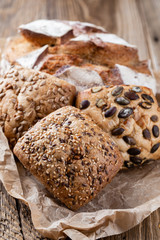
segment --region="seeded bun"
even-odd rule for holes
[[[76,210],[87,203],[94,198],[97,194],[116,174],[122,166],[122,157],[117,147],[107,134],[103,131],[85,114],[78,109],[68,106],[57,110],[41,120],[24,135],[23,137],[19,139],[14,149],[14,153],[26,168],[43,183],[52,194],[69,208],[73,210]]]
[[[13,147],[19,137],[20,137],[32,126],[40,119],[59,108],[68,105],[72,105],[75,95],[76,91],[75,87],[71,85],[66,82],[48,74],[29,69],[25,69],[21,67],[14,67],[9,70],[10,71],[4,75],[6,76],[0,78],[0,124],[2,127],[4,132],[10,143],[10,146]]]
[[[159,159],[160,153],[160,137],[159,133],[160,119],[160,111],[158,107],[157,101],[152,92],[149,88],[144,87],[132,86],[134,85],[129,86],[119,85],[121,86],[101,87],[96,87],[79,93],[77,98],[76,105],[79,108],[85,113],[89,115],[102,129],[110,135],[117,144],[122,154],[124,161],[124,167],[128,168],[143,164],[145,162],[151,159]]]

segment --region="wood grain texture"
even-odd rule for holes
[[[153,68],[157,71],[159,71],[160,67],[160,30],[159,32],[160,26],[160,19],[159,15],[160,11],[160,1],[155,0],[149,1],[151,0],[145,0],[145,4],[144,5],[142,1],[138,1],[138,0],[137,1],[138,8],[142,18],[142,21],[146,34],[145,34],[148,45],[148,48],[150,52],[151,60],[152,58]],[[152,11],[149,11],[149,9],[152,9]]]
[[[22,202],[20,201],[18,201],[19,217],[20,215],[21,226],[23,234],[24,240],[31,240],[35,239],[36,240],[41,240],[39,239],[47,240],[47,238],[42,238],[42,237],[35,229],[32,222],[30,209]]]
[[[20,222],[19,213],[17,207],[17,200],[16,200],[7,194],[4,188],[0,182],[0,239],[8,239],[19,240],[23,240],[23,234],[21,230],[21,226]]]
[[[105,27],[110,32],[117,34],[131,43],[138,46],[140,59],[151,58],[154,70],[160,71],[160,15],[160,0],[147,0],[143,1],[137,0],[26,0],[0,0],[0,37],[4,38],[17,34],[17,28],[20,24],[29,22],[39,18],[55,19],[53,18],[73,20],[86,21]],[[44,239],[34,228],[31,218],[29,209],[22,203],[8,196],[1,184],[0,187],[0,239],[11,240],[35,240]],[[116,236],[105,238],[105,240],[160,240],[160,209],[153,213],[140,224],[127,232]]]

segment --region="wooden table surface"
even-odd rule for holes
[[[155,72],[160,71],[160,0],[94,0],[0,0],[0,38],[5,38],[12,35],[16,35],[16,30],[19,25],[39,18],[75,20],[90,22],[104,27],[109,31],[118,35],[133,44],[138,46],[140,58],[143,59],[150,58],[152,62],[152,66]],[[24,204],[19,201],[14,199],[8,195],[2,185],[0,183],[0,239],[11,240],[31,240],[44,239],[33,227],[29,210]],[[127,232],[119,235],[105,238],[105,240],[160,240],[160,209],[152,213],[152,214],[140,224]]]

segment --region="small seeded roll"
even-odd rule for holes
[[[40,119],[59,108],[68,105],[72,105],[75,95],[76,91],[75,87],[66,82],[48,74],[40,72],[34,70],[26,69],[19,67],[13,67],[4,76],[0,78],[0,126],[2,126],[4,132],[10,143],[10,146],[13,147],[19,137]]]
[[[69,208],[73,210],[76,210],[87,203],[94,198],[97,194],[116,174],[122,166],[122,157],[117,147],[107,134],[103,131],[85,114],[78,109],[70,106],[68,106],[57,110],[41,120],[24,135],[17,143],[14,149],[14,153],[26,168],[43,183],[52,194]]]
[[[158,107],[157,101],[152,92],[149,88],[130,85],[131,86],[121,86],[101,87],[96,87],[85,91],[78,94],[76,105],[78,107],[92,118],[105,132],[109,133],[117,144],[121,152],[124,159],[124,166],[128,168],[142,164],[149,159],[159,159],[160,155],[160,137],[159,133],[160,119],[160,111]]]

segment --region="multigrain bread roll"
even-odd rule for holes
[[[87,203],[94,198],[101,189],[108,183],[109,183],[122,166],[122,160],[121,155],[117,147],[107,134],[103,131],[85,114],[78,109],[68,106],[57,110],[41,120],[33,127],[21,138],[18,141],[14,149],[14,153],[26,168],[43,183],[52,194],[69,208],[73,210],[76,210]]]
[[[13,147],[19,137],[40,119],[59,108],[68,105],[72,105],[75,95],[76,91],[75,87],[62,80],[58,79],[55,77],[44,73],[29,69],[25,69],[21,67],[13,67],[4,76],[0,78],[0,124],[2,127],[4,132],[10,143],[10,146]]]
[[[79,108],[85,113],[89,115],[102,129],[110,135],[117,144],[122,154],[124,161],[124,167],[128,168],[142,164],[150,159],[159,159],[160,153],[160,137],[159,133],[160,119],[160,111],[158,107],[157,101],[152,92],[149,88],[144,87],[132,86],[121,86],[101,87],[96,87],[79,93],[77,98],[76,105]]]

